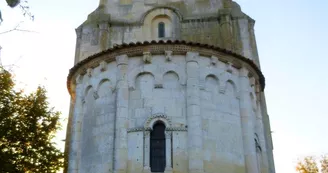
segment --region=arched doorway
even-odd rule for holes
[[[151,172],[164,172],[166,164],[166,154],[165,147],[166,149],[165,140],[165,126],[163,123],[159,122],[154,125],[150,135],[150,162]]]

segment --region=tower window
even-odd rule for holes
[[[164,172],[166,164],[166,156],[165,147],[166,149],[165,140],[165,125],[161,123],[158,123],[154,125],[153,130],[150,135],[150,162],[151,172]]]
[[[159,24],[158,22],[158,37],[161,38],[165,37],[165,23],[164,22],[160,22]]]

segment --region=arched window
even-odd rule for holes
[[[158,37],[161,38],[165,37],[165,26],[164,22],[160,22],[159,24],[158,22]]]
[[[165,147],[166,149],[165,142],[165,126],[163,123],[159,122],[153,126],[153,130],[150,135],[150,162],[151,172],[164,172],[166,164],[166,154]]]

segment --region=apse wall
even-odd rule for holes
[[[120,160],[119,165],[127,168],[127,172],[132,173],[144,172],[149,166],[149,132],[156,121],[162,121],[166,127],[166,154],[167,166],[172,168],[173,173],[187,173],[191,163],[190,159],[196,157],[199,161],[194,163],[199,165],[208,173],[215,173],[216,171],[246,173],[244,145],[253,144],[252,140],[256,138],[261,146],[265,146],[262,121],[254,86],[249,77],[247,86],[240,84],[242,72],[229,63],[220,61],[215,57],[202,56],[194,53],[197,57],[193,65],[199,69],[195,71],[188,71],[186,55],[171,55],[171,51],[166,51],[164,55],[156,55],[148,56],[146,51],[143,56],[128,57],[126,75],[122,77],[127,81],[128,92],[124,97],[128,98],[128,105],[127,120],[125,124],[115,124],[117,113],[123,113],[116,109],[118,104],[117,99],[118,74],[121,73],[115,61],[108,63],[104,61],[97,67],[87,69],[83,75],[76,76],[76,101],[73,124],[76,124],[73,131],[72,153],[77,155],[72,157],[79,172],[107,172],[115,167],[115,158],[117,154],[121,158],[125,157],[114,152],[115,144],[114,139],[120,139],[127,135],[127,155],[126,160]],[[189,97],[190,89],[187,84],[189,80],[194,80],[189,73],[195,74],[195,80],[199,80],[195,92],[199,92],[198,96],[200,101],[199,108],[188,109],[188,99],[195,99]],[[243,127],[241,112],[246,105],[250,119],[249,126]],[[200,112],[200,121],[188,121],[188,114]],[[201,127],[201,137],[196,140],[189,140],[196,135],[191,127]],[[189,151],[192,145],[201,146],[201,155],[195,155]],[[260,170],[264,163],[260,163],[263,159],[262,155],[258,155],[256,165]],[[124,132],[115,134],[115,126],[124,127]],[[249,93],[241,100],[240,96],[245,91]],[[251,139],[242,139],[246,135]]]

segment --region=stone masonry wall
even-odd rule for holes
[[[263,130],[262,115],[253,83],[254,79],[240,75],[249,73],[244,69],[237,69],[230,64],[219,61],[216,57],[204,57],[195,52],[188,53],[189,59],[181,55],[151,55],[146,52],[143,57],[129,57],[126,62],[128,66],[117,68],[117,62],[106,63],[102,62],[99,67],[87,69],[83,76],[78,76],[76,90],[77,100],[75,106],[71,145],[70,162],[68,172],[103,173],[119,172],[135,173],[150,172],[149,165],[149,133],[155,121],[163,121],[166,127],[166,173],[192,173],[197,171],[209,173],[214,173],[219,170],[224,172],[247,173],[268,173],[268,159],[264,151],[256,155],[256,145],[254,141],[257,135],[259,144],[264,150],[266,143]],[[127,82],[129,92],[117,97],[118,85],[124,88],[123,84],[117,83],[119,79]],[[127,110],[127,124],[116,124],[124,121],[116,118],[125,116],[123,112],[116,110],[118,105]],[[125,128],[127,147],[122,147],[125,137],[122,130],[117,131],[118,127]],[[127,106],[122,107],[122,97],[128,98]],[[126,71],[128,72],[123,76],[118,74]],[[197,67],[198,71],[190,70]],[[200,116],[200,121],[196,120]]]
[[[151,41],[154,40],[183,40],[192,42],[212,45],[224,48],[233,51],[253,60],[259,66],[259,62],[254,32],[254,20],[242,12],[238,4],[231,2],[222,7],[222,1],[207,0],[193,3],[180,4],[177,2],[173,5],[168,5],[165,3],[161,5],[149,5],[139,2],[133,2],[134,4],[130,10],[135,11],[136,15],[127,16],[121,15],[119,19],[114,19],[112,14],[102,14],[105,12],[97,11],[91,13],[86,21],[76,30],[77,34],[76,53],[75,63],[79,62],[91,55],[124,43]],[[168,37],[162,38],[157,38],[157,26],[152,22],[167,21],[165,26]],[[129,5],[118,5],[113,12],[122,7],[123,11],[129,9]],[[208,6],[209,15],[204,11],[196,11],[197,8],[204,8]],[[191,11],[189,8],[196,10],[194,13],[200,15],[192,15],[188,13]],[[209,8],[208,4],[214,4],[219,5],[215,8]],[[160,3],[154,1],[155,4]]]

